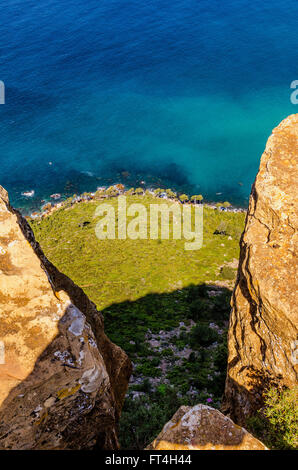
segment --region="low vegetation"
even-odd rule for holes
[[[181,404],[209,403],[218,408],[223,393],[227,358],[226,336],[230,307],[231,290],[235,281],[237,260],[239,255],[239,241],[244,225],[245,213],[226,211],[204,207],[204,246],[198,251],[185,251],[184,246],[185,240],[97,240],[94,229],[99,219],[93,218],[99,201],[92,200],[72,205],[68,204],[47,217],[30,221],[36,237],[48,258],[62,271],[74,280],[96,304],[105,317],[105,329],[109,337],[126,351],[133,362],[134,370],[122,416],[120,436],[123,448],[142,449],[158,434],[162,426],[173,414]],[[160,199],[138,189],[128,195],[127,204],[139,202],[148,208],[153,203],[173,204],[173,200]],[[118,199],[111,194],[109,201],[116,209]]]
[[[271,449],[294,450],[298,450],[298,387],[291,389],[278,390],[277,388],[270,388],[265,395],[264,406],[255,416],[249,419],[247,425],[253,434],[257,436]]]

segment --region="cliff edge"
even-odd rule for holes
[[[0,449],[118,449],[117,426],[131,371],[131,364],[125,353],[105,336],[102,316],[81,289],[59,271],[48,261],[34,237],[32,230],[24,218],[10,207],[7,192],[0,185]]]
[[[298,198],[298,115],[291,115],[272,131],[261,160],[260,168],[252,188],[245,228],[240,244],[241,249],[237,279],[232,299],[232,310],[229,331],[229,352],[227,377],[225,390],[224,411],[228,413],[234,421],[241,424],[245,423],[246,418],[262,406],[262,397],[265,389],[274,386],[290,388],[297,384],[298,344],[298,310],[297,295],[298,287],[297,250],[298,236],[297,232],[298,222],[297,202]]]

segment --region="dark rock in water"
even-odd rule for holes
[[[61,194],[59,193],[54,193],[56,194],[52,194],[50,197],[55,200],[60,199],[61,198]]]

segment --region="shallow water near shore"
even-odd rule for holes
[[[289,114],[297,112],[297,108],[290,101],[290,83],[297,78],[296,51],[298,36],[296,21],[298,10],[297,2],[230,0],[224,2],[183,0],[142,2],[113,0],[95,1],[65,0],[14,1],[0,5],[2,26],[0,79],[6,84],[6,104],[0,106],[0,182],[9,192],[12,203],[26,211],[37,209],[42,199],[49,200],[50,194],[58,192],[66,196],[119,182],[136,187],[143,181],[145,187],[168,187],[191,194],[201,193],[209,201],[228,200],[235,205],[246,206],[251,186],[258,169],[260,157],[273,127]],[[22,196],[22,192],[34,190],[34,197]]]

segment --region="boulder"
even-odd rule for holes
[[[146,450],[266,450],[266,447],[243,428],[237,425],[229,418],[216,409],[202,404],[199,404],[193,407],[181,406],[168,423],[164,427],[156,439],[148,446]]]
[[[117,426],[131,371],[131,364],[125,353],[108,339],[104,332],[103,317],[82,290],[48,261],[37,242],[27,221],[16,211],[10,207],[6,191],[0,185],[0,449],[118,449]]]

